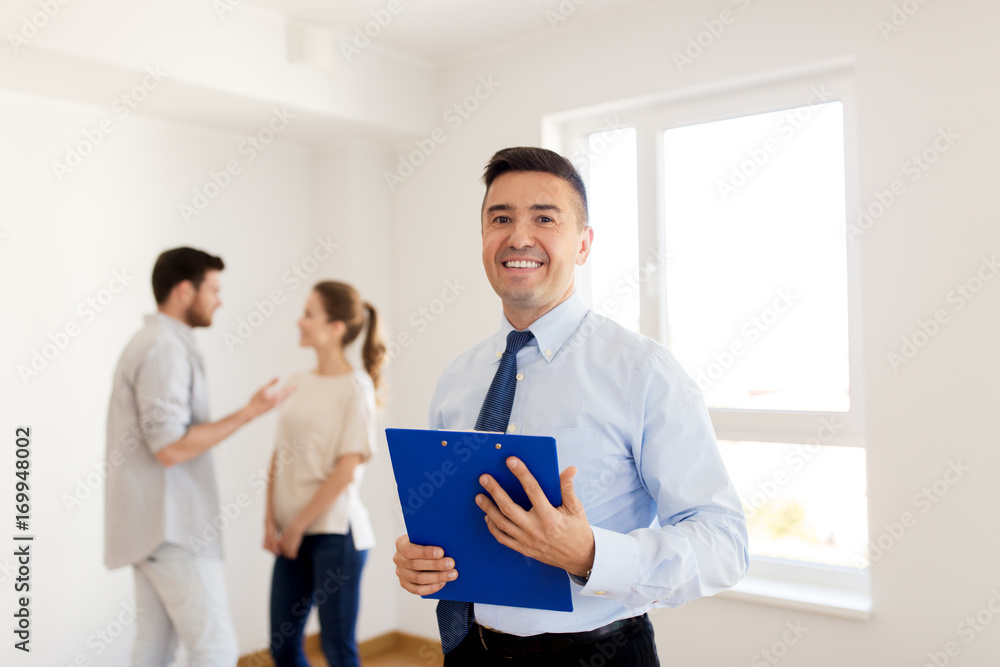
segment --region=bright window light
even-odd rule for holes
[[[664,233],[670,259],[666,266],[666,343],[705,393],[709,407],[801,411],[847,411],[849,407],[843,110],[840,101],[670,129],[663,134],[663,179]]]

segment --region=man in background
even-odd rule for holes
[[[179,639],[184,644],[190,667],[232,667],[238,660],[238,644],[229,614],[220,540],[200,541],[198,553],[192,551],[197,528],[216,520],[219,506],[211,449],[244,425],[276,406],[290,390],[271,390],[277,379],[255,393],[246,406],[219,421],[210,422],[203,360],[195,344],[193,328],[211,326],[214,310],[219,307],[220,272],[225,268],[222,259],[199,250],[183,247],[163,252],[156,261],[151,278],[158,313],[146,316],[144,327],[128,342],[115,371],[108,416],[107,449],[108,473],[105,502],[105,565],[110,569],[133,565],[136,591],[137,633],[132,658],[132,667],[166,667],[171,663]]]

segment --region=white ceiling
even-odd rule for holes
[[[614,11],[646,0],[396,0],[402,8],[381,30],[373,41],[380,46],[435,63],[441,63],[466,54],[502,45],[528,36],[552,32],[586,16],[593,18],[595,13]],[[246,0],[250,4],[294,18],[318,24],[353,35],[356,29],[373,20],[373,12],[385,12],[390,0]]]

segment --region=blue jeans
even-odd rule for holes
[[[302,648],[304,629],[310,609],[314,603],[318,607],[322,650],[330,667],[357,667],[359,663],[355,634],[359,606],[361,573],[367,557],[367,550],[356,551],[350,531],[347,535],[327,534],[306,535],[303,539],[297,558],[293,560],[280,556],[276,557],[272,581],[270,608],[271,639],[270,651],[277,667],[310,667]]]

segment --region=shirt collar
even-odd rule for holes
[[[190,348],[196,350],[195,340],[192,327],[181,321],[173,317],[158,311],[156,313],[145,316],[145,324],[150,324],[157,323],[178,335]]]
[[[567,299],[539,318],[528,327],[534,336],[533,343],[537,344],[542,356],[547,362],[551,362],[564,344],[578,327],[587,313],[587,309],[578,293],[574,291]],[[497,352],[496,359],[497,361],[506,348],[506,337],[514,328],[505,316],[501,316],[501,327],[494,339],[494,346]]]

